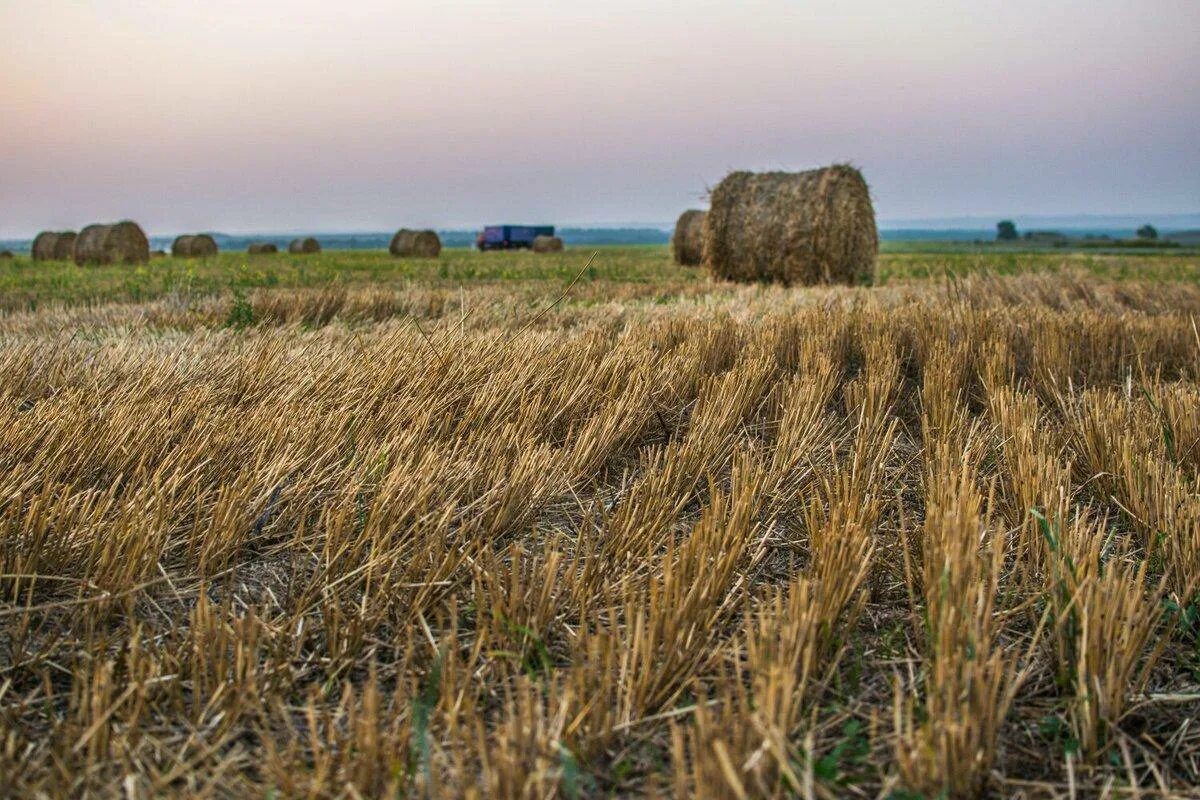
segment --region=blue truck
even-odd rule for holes
[[[555,230],[553,226],[509,225],[492,225],[484,227],[477,237],[476,244],[480,251],[528,248],[532,247],[533,241],[537,236],[554,236]]]

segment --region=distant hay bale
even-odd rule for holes
[[[563,241],[560,237],[554,236],[538,235],[534,239],[531,245],[532,251],[536,253],[557,253],[564,251],[564,245]]]
[[[150,257],[149,242],[143,230],[133,221],[123,221],[115,224],[100,224],[87,226],[79,234],[74,245],[74,261],[79,265],[135,264],[148,262]]]
[[[689,209],[682,213],[677,221],[672,238],[672,248],[674,259],[678,264],[688,266],[696,266],[701,264],[703,259],[704,221],[707,215],[703,210]]]
[[[389,254],[400,257],[406,255],[411,246],[411,242],[415,237],[415,231],[401,227],[393,236],[389,244]]]
[[[192,258],[209,257],[217,255],[218,247],[213,237],[207,234],[197,234],[193,235],[181,235],[174,240],[171,249],[172,257]]]
[[[73,259],[74,255],[74,249],[77,238],[77,234],[72,231],[59,232],[55,241],[54,252],[54,260],[59,261],[69,261]]]
[[[797,173],[773,172],[766,173],[732,172],[712,191],[711,208],[704,222],[704,263],[716,278],[745,282],[766,281],[805,285],[828,283],[869,283],[873,280],[878,243],[874,212],[866,182],[858,170],[846,164]]]
[[[150,253],[152,259],[166,257],[167,253],[163,250],[159,249],[158,250],[154,250]]]
[[[59,234],[58,232],[44,231],[38,234],[32,244],[31,253],[33,261],[54,260],[55,244]]]
[[[0,250],[0,260],[10,260],[14,258],[14,254],[8,250]]]
[[[31,255],[34,261],[49,260],[70,261],[73,256],[73,249],[76,238],[75,232],[71,231],[56,232],[45,231],[38,234],[33,243]]]
[[[418,231],[406,229],[399,229],[393,237],[389,245],[389,251],[393,256],[402,257],[435,258],[439,257],[442,247],[438,234],[432,230],[424,230]]]
[[[268,242],[251,243],[248,247],[248,253],[254,255],[274,254],[278,252],[278,248],[274,243]]]
[[[310,237],[298,238],[291,241],[288,247],[288,252],[292,254],[317,254],[321,252],[321,247],[318,241],[314,238]]]

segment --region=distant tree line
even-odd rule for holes
[[[997,241],[1014,241],[1018,240],[1019,236],[1015,223],[1010,220],[1002,220],[997,225]]]
[[[1015,223],[1011,220],[1002,220],[997,223],[996,241],[1009,242],[1020,240],[1020,236]],[[1156,241],[1159,235],[1155,227],[1148,223],[1137,229],[1136,236],[1138,240],[1149,241]]]

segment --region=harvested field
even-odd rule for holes
[[[1200,415],[1200,261],[1181,259],[974,261],[971,270],[926,256],[883,257],[883,286],[794,288],[713,282],[673,265],[667,248],[562,255],[444,253],[439,264],[397,270],[387,253],[327,256],[247,284],[241,253],[189,266],[190,295],[170,281],[171,262],[134,296],[115,270],[83,270],[79,289],[58,293],[55,271],[0,264],[0,742],[0,796],[474,797],[1048,797],[1122,795],[1187,798],[1200,780]]]

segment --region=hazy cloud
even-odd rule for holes
[[[1200,4],[1190,0],[902,2],[710,2],[569,4],[562,2],[177,2],[6,0],[0,10],[0,236],[131,215],[151,230],[378,229],[404,224],[454,225],[506,219],[567,223],[670,220],[731,168],[801,168],[847,159],[863,167],[883,217],[1016,213],[1186,212],[1200,209],[1200,48]]]

